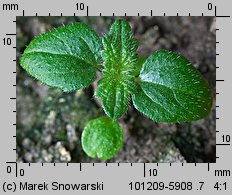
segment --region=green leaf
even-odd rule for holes
[[[131,29],[127,21],[123,20],[116,20],[114,24],[112,25],[110,30],[109,35],[103,37],[103,41],[104,51],[102,52],[102,56],[104,60],[104,68],[103,72],[105,77],[99,81],[95,95],[102,100],[102,105],[104,110],[107,115],[115,120],[119,118],[126,112],[128,104],[129,98],[130,93],[134,90],[134,86],[135,86],[133,73],[135,72],[135,64],[137,59],[137,55],[136,53],[138,45],[136,40],[133,39],[133,34]]]
[[[122,131],[118,124],[108,117],[102,117],[89,121],[84,130],[82,134],[82,145],[83,149],[87,155],[93,158],[94,158],[98,157],[99,159],[106,160],[111,158],[119,151],[123,144],[123,136]]]
[[[181,56],[167,51],[161,50],[149,57],[143,65],[140,76],[140,86],[137,91],[133,96],[133,102],[136,109],[143,113],[156,122],[186,122],[201,119],[209,114],[212,104],[212,98],[211,91],[207,83],[195,68],[191,64],[188,60]]]
[[[95,79],[96,73],[96,68],[98,65],[100,57],[100,52],[102,48],[102,44],[97,34],[86,25],[82,23],[73,23],[73,24],[57,28],[39,36],[31,42],[24,52],[20,61],[21,66],[32,76],[44,83],[50,86],[59,88],[67,92],[77,90],[88,86]]]

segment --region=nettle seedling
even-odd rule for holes
[[[187,122],[197,120],[207,116],[210,111],[212,104],[212,96],[208,84],[188,60],[181,56],[171,52],[163,50],[157,51],[145,60],[143,64],[139,63],[137,54],[138,42],[133,38],[133,34],[130,26],[126,20],[116,20],[111,27],[108,35],[104,35],[101,39],[88,25],[81,23],[75,23],[57,28],[39,36],[32,41],[25,50],[20,60],[20,64],[31,76],[52,87],[56,87],[61,89],[65,92],[70,92],[87,87],[96,79],[96,71],[102,72],[103,76],[98,83],[98,87],[95,92],[95,96],[101,99],[103,109],[107,116],[91,120],[87,124],[82,134],[82,145],[83,149],[87,155],[93,158],[97,157],[103,160],[110,159],[119,151],[123,144],[123,133],[116,121],[127,111],[128,103],[131,96],[134,107],[139,111],[151,119],[156,122]]]

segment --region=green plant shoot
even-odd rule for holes
[[[105,160],[112,158],[123,146],[123,136],[121,128],[116,122],[127,110],[130,96],[136,109],[151,119],[156,122],[187,122],[201,119],[207,116],[211,110],[212,102],[212,96],[211,91],[207,83],[201,75],[185,57],[176,54],[169,51],[161,50],[156,52],[146,59],[139,58],[137,53],[138,43],[133,37],[133,33],[130,26],[126,20],[116,20],[109,30],[109,33],[101,38],[88,26],[82,23],[75,23],[57,28],[39,36],[32,41],[25,50],[20,60],[20,65],[32,76],[48,86],[60,88],[65,92],[69,92],[81,89],[87,87],[95,80],[97,71],[102,73],[103,77],[98,83],[98,87],[95,92],[95,96],[101,99],[103,109],[107,116],[95,119],[88,122],[82,134],[82,145],[83,149],[88,156]]]

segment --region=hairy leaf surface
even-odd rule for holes
[[[102,44],[97,34],[86,25],[82,23],[73,23],[73,24],[57,28],[39,36],[31,42],[24,52],[20,62],[21,66],[31,75],[42,82],[50,86],[59,88],[67,92],[80,89],[80,88],[87,87],[94,79],[96,75],[96,68],[98,64],[100,56],[100,52],[102,48]]]
[[[157,52],[148,58],[143,65],[140,76],[141,81],[139,84],[140,86],[138,90],[133,96],[133,102],[136,108],[153,120],[157,122],[186,122],[200,119],[208,115],[212,105],[212,97],[211,92],[207,83],[195,68],[183,57],[167,51],[162,50]]]
[[[84,130],[82,134],[82,145],[83,149],[87,155],[93,158],[98,158],[104,160],[106,160],[111,158],[119,151],[123,144],[123,136],[122,131],[118,124],[108,117],[102,117],[89,121]]]
[[[104,74],[104,78],[100,80],[98,88],[95,95],[102,100],[103,108],[106,114],[115,120],[119,118],[126,112],[128,104],[129,95],[133,90],[135,85],[134,82],[134,77],[135,65],[137,58],[136,50],[138,46],[137,41],[133,39],[133,35],[130,27],[127,21],[123,20],[117,20],[111,27],[109,35],[103,37],[103,45],[105,50],[102,53],[104,61],[104,68],[103,72]]]

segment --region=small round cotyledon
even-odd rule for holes
[[[102,117],[100,118],[94,119],[88,122],[82,134],[82,138],[81,140],[83,149],[87,155],[93,158],[98,158],[102,160],[106,160],[111,158],[119,151],[123,144],[123,136],[122,131],[118,124],[108,117]]]

